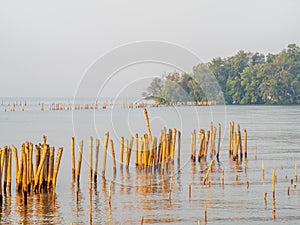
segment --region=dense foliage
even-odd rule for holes
[[[143,96],[149,99],[153,99],[162,104],[193,101],[197,102],[204,101],[216,101],[220,103],[233,104],[300,104],[300,48],[295,44],[290,44],[288,47],[277,54],[269,54],[266,56],[262,54],[240,51],[232,57],[224,58],[218,57],[207,63],[202,63],[198,65],[194,66],[192,73],[188,74],[182,74],[175,72],[153,79]]]

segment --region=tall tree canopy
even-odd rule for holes
[[[163,104],[169,103],[193,101],[197,102],[204,101],[215,101],[219,103],[234,104],[300,104],[300,48],[295,44],[290,44],[278,54],[269,54],[266,56],[257,52],[255,53],[240,51],[231,57],[225,58],[218,57],[207,63],[202,63],[194,66],[190,74],[185,73],[181,74],[177,72],[171,73],[160,78],[154,78],[147,90],[143,94],[145,97],[153,99]]]

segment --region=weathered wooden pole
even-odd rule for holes
[[[72,168],[72,180],[74,183],[75,179],[76,172],[75,161],[75,139],[73,136],[71,139],[71,152]]]
[[[137,132],[135,135],[135,156],[136,168],[139,164],[139,160],[138,162],[139,158],[139,142],[138,144],[139,140]]]
[[[245,159],[246,159],[248,155],[247,148],[247,131],[248,130],[244,129],[244,151]]]
[[[102,176],[105,177],[106,164],[107,152],[108,143],[109,137],[109,133],[108,131],[105,135],[104,146],[103,152],[102,163]]]
[[[220,150],[221,138],[221,125],[219,122],[218,127],[218,144],[217,153],[216,157],[219,162],[219,154]]]
[[[151,139],[152,136],[150,126],[149,119],[148,115],[147,110],[145,107],[143,111],[146,123],[146,125],[148,133],[148,137]]]
[[[53,176],[53,194],[55,194],[55,190],[57,181],[57,177],[59,169],[59,166],[60,164],[63,151],[63,149],[61,146],[58,150],[58,151],[55,164]]]
[[[177,159],[177,163],[180,164],[180,158],[181,144],[181,131],[178,131],[178,148],[177,146],[178,150],[177,155],[178,153]]]
[[[8,150],[8,164],[7,168],[8,166],[7,173],[7,181],[8,193],[10,196],[11,190],[11,174],[12,158],[12,151],[10,147]]]
[[[97,184],[97,178],[98,162],[99,154],[100,140],[98,139],[96,139],[96,147],[95,158],[94,173],[94,183]]]
[[[273,201],[275,198],[275,190],[276,176],[276,170],[274,167],[272,174],[272,191]]]
[[[5,156],[2,149],[0,149],[0,154],[1,158],[0,163],[0,206],[1,208],[3,204],[3,200],[2,185],[2,170],[3,166],[2,165],[4,161],[4,156]]]
[[[124,153],[124,138],[122,135],[120,142],[120,167],[123,167],[123,163],[124,155],[123,157]]]
[[[23,169],[23,174],[22,187],[23,193],[24,205],[27,205],[27,162],[26,155],[24,151],[24,149],[22,149],[23,153],[22,153]]]
[[[50,147],[49,165],[48,174],[47,182],[48,186],[48,190],[50,191],[53,186],[53,181],[54,165],[54,155],[55,149],[54,147]]]
[[[214,160],[212,160],[211,159],[210,164],[207,171],[205,178],[203,183],[204,183],[205,186],[207,180],[208,180],[209,173],[210,173],[212,169],[212,165]]]
[[[91,186],[93,179],[93,138],[94,137],[90,136],[89,141],[89,186],[91,190]]]
[[[38,188],[40,175],[42,170],[43,169],[46,156],[47,152],[47,147],[43,147],[43,151],[41,159],[39,163],[39,164],[36,174],[35,172],[34,186],[33,190],[36,192]],[[20,172],[24,169],[20,166],[19,171]],[[23,153],[21,150],[21,155],[23,155]]]
[[[114,176],[116,173],[116,164],[115,153],[114,148],[113,141],[114,140],[110,139],[110,145],[112,157],[113,165],[113,170]]]
[[[78,161],[76,173],[76,182],[78,188],[80,184],[80,179],[81,165],[82,161],[83,147],[83,141],[80,141],[79,146],[78,157]]]

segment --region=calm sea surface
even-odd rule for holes
[[[14,163],[12,168],[13,180],[11,195],[4,196],[4,204],[0,210],[0,222],[10,224],[22,223],[27,224],[140,224],[142,216],[145,224],[196,224],[199,218],[204,225],[204,208],[207,207],[207,224],[300,224],[300,185],[295,180],[295,164],[300,165],[300,106],[222,106],[200,107],[173,107],[147,108],[153,135],[158,136],[162,127],[175,128],[182,131],[181,155],[180,166],[175,159],[174,166],[169,168],[169,173],[162,174],[153,172],[146,173],[136,170],[133,153],[129,169],[121,170],[117,160],[117,174],[113,177],[110,149],[108,151],[106,181],[98,177],[97,185],[93,185],[91,192],[88,187],[88,138],[92,136],[101,140],[98,171],[101,175],[103,140],[106,132],[110,132],[110,138],[114,140],[116,158],[119,159],[119,141],[122,136],[129,139],[131,135],[139,134],[139,136],[147,132],[142,109],[127,109],[119,107],[110,107],[106,110],[64,111],[42,111],[29,105],[23,113],[19,108],[14,112],[4,112],[2,105],[0,109],[0,147],[15,145],[19,149],[22,143],[28,140],[35,144],[42,142],[42,136],[47,135],[49,145],[64,148],[56,191],[56,201],[52,202],[52,194],[31,194],[28,198],[28,205],[24,206],[20,195],[16,194]],[[208,131],[211,120],[217,128],[219,122],[222,126],[222,136],[220,162],[214,161],[212,173],[209,178],[210,185],[204,185],[200,178],[205,176],[210,161],[193,164],[189,161],[190,135],[194,128],[197,132],[202,128]],[[228,123],[233,120],[248,132],[248,160],[234,162],[228,158],[227,142],[228,132]],[[76,158],[80,139],[84,142],[82,170],[80,188],[78,195],[71,181],[70,139],[73,135],[76,140]],[[272,168],[276,168],[277,181],[276,186],[276,199],[272,200]],[[109,182],[113,180],[111,203],[111,208],[108,203]],[[225,184],[223,188],[221,182],[222,166],[225,170]],[[266,168],[263,182],[261,169],[262,160]],[[191,198],[189,198],[189,184],[192,190]],[[264,192],[267,192],[267,198],[264,202]],[[290,195],[288,195],[288,186],[290,186]],[[173,189],[169,194],[170,185]],[[291,186],[291,178],[294,182]]]

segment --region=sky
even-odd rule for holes
[[[169,0],[160,1],[156,0],[148,1],[139,0],[79,1],[74,0],[26,1],[0,0],[0,97],[39,97],[43,96],[58,97],[72,97],[76,94],[84,77],[100,62],[102,57],[112,52],[116,54],[113,59],[118,58],[118,47],[132,43],[153,40],[173,44],[198,56],[199,61],[207,62],[218,56],[228,57],[233,55],[240,50],[265,53],[277,53],[292,43],[300,44],[300,1],[296,0],[198,0],[185,1]],[[174,71],[175,67],[163,65],[150,67],[132,64],[128,69],[118,70],[117,74],[118,79],[112,79],[101,95],[114,96],[124,87],[131,87],[128,95],[140,95],[142,89],[146,87],[152,77],[159,76],[163,73]],[[110,75],[98,73],[103,81]],[[143,84],[139,84],[142,77],[148,77]],[[134,89],[129,84],[138,83]],[[129,54],[136,54],[134,50]]]

